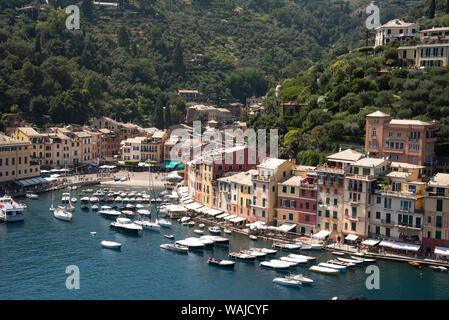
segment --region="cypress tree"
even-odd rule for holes
[[[446,4],[445,13],[448,14],[449,14],[449,0],[447,0]]]
[[[428,17],[431,19],[433,19],[435,16],[435,6],[436,8],[435,0],[431,0],[429,11]]]

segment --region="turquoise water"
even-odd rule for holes
[[[282,287],[272,283],[272,279],[283,274],[278,272],[261,268],[255,263],[236,262],[235,270],[220,269],[207,264],[208,256],[226,258],[229,251],[226,246],[184,255],[160,249],[158,245],[171,241],[163,237],[163,233],[172,233],[179,239],[195,235],[192,228],[185,227],[174,221],[172,229],[161,229],[161,233],[144,230],[140,236],[132,236],[119,233],[109,228],[110,221],[92,211],[79,210],[79,201],[75,204],[76,208],[72,223],[56,220],[48,209],[51,203],[51,194],[42,194],[38,200],[26,200],[28,207],[25,213],[25,222],[16,224],[0,224],[0,299],[329,299],[334,296],[364,296],[370,299],[449,299],[449,274],[436,272],[424,267],[420,270],[403,263],[380,261],[376,264],[380,270],[380,290],[366,290],[365,285],[366,275],[364,266],[336,276],[331,276],[314,273],[303,266],[292,269],[295,273],[301,273],[315,280],[314,285],[297,288]],[[230,246],[234,250],[252,247],[271,247],[271,242],[259,240],[255,243],[242,235],[232,234]],[[77,265],[80,271],[80,290],[67,290],[65,283],[68,276],[65,272],[68,265]],[[121,251],[103,249],[100,244],[103,239],[124,243]],[[326,261],[332,256],[326,252],[306,252],[302,254],[318,256],[317,262]],[[54,193],[55,200],[60,201],[61,193]],[[79,189],[71,193],[78,197]],[[89,233],[93,231],[98,232],[94,237]],[[289,253],[277,253],[278,257]]]

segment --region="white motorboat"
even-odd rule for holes
[[[272,260],[260,262],[260,266],[277,270],[287,270],[292,266],[291,263],[290,263],[283,261],[274,259]]]
[[[214,244],[221,245],[228,245],[229,243],[229,239],[227,238],[222,237],[218,236],[210,235],[204,235],[199,238],[206,239],[210,240],[214,242]]]
[[[120,249],[122,245],[121,243],[110,241],[102,241],[101,243],[102,247],[112,249]]]
[[[198,227],[202,229],[205,227],[205,224],[201,223],[201,225],[200,223]]]
[[[62,196],[61,200],[63,204],[64,203],[69,203],[70,201],[70,193],[63,193]]]
[[[141,210],[139,209],[144,209],[145,207],[145,206],[141,204],[137,204],[136,207],[136,209]]]
[[[99,202],[99,198],[94,196],[95,197],[92,197],[88,200],[92,203],[96,203]]]
[[[286,250],[295,251],[299,250],[301,247],[301,245],[296,244],[286,243],[274,242],[273,245],[273,247],[278,248],[282,250]]]
[[[281,257],[280,260],[287,262],[296,263],[296,265],[301,264],[306,264],[309,262],[305,259],[299,259],[291,257],[287,257],[289,256],[285,257]]]
[[[83,197],[80,199],[81,203],[88,203],[90,199],[89,197]]]
[[[247,261],[254,261],[256,258],[256,256],[248,254],[237,252],[230,252],[229,255],[230,257],[238,260]]]
[[[133,222],[143,228],[143,229],[148,230],[156,231],[160,231],[161,226],[157,223],[146,220],[137,220]]]
[[[156,220],[156,224],[157,222],[161,227],[170,228],[172,227],[172,223],[169,220],[165,219],[160,219]]]
[[[28,199],[32,199],[34,200],[39,198],[40,197],[36,194],[32,193],[27,193],[26,196]]]
[[[195,229],[194,232],[194,233],[202,235],[204,234],[204,231],[199,229]]]
[[[355,256],[350,256],[351,258],[355,260],[359,260],[365,263],[374,263],[376,260],[377,259],[363,258]]]
[[[299,259],[304,259],[308,261],[314,261],[318,258],[311,256],[302,255],[294,254],[290,254],[287,256]]]
[[[71,197],[71,202],[74,203],[78,202],[77,201],[77,198],[73,197],[72,199]]]
[[[346,254],[344,252],[334,251],[331,253],[334,255],[340,256],[344,256]]]
[[[297,275],[289,274],[291,275],[288,275],[284,278],[288,278],[301,281],[302,284],[311,284],[315,281],[313,280],[305,277],[301,274]]]
[[[101,206],[101,210],[112,210],[112,207],[106,205],[102,205],[104,206]]]
[[[273,279],[273,283],[274,283],[285,286],[297,287],[301,286],[301,281],[289,278],[282,278],[278,277]]]
[[[111,227],[118,230],[133,233],[137,233],[142,230],[142,227],[132,222],[130,219],[126,218],[117,218],[116,221],[112,222],[109,227]]]
[[[180,220],[181,223],[184,223],[189,221],[192,219],[189,217],[182,217]]]
[[[53,212],[54,217],[60,220],[67,221],[71,221],[72,219],[72,213],[69,212],[66,208],[62,206],[58,206]]]
[[[209,232],[209,233],[214,234],[221,234],[221,230],[220,228],[215,226],[212,226],[208,228]]]
[[[123,202],[123,198],[119,196],[118,195],[115,199],[115,202]]]
[[[96,232],[90,232],[91,235],[96,235]]]
[[[250,234],[249,239],[256,241],[258,239],[257,236],[253,235],[251,235]]]
[[[265,253],[267,255],[275,255],[277,252],[277,250],[264,248],[250,248],[249,250],[254,252],[258,252]]]
[[[197,239],[204,244],[205,248],[212,248],[214,245],[214,241],[213,241],[209,239],[200,237],[201,238],[194,238],[192,239]],[[187,240],[191,239],[189,238],[185,239]]]
[[[338,257],[337,259],[340,261],[346,262],[349,263],[353,263],[357,265],[360,265],[364,262],[361,260],[350,259],[342,258]]]
[[[199,239],[197,238],[187,238],[189,239],[180,240],[176,241],[176,245],[177,244],[188,247],[190,249],[204,249],[205,246],[203,242],[199,241]]]
[[[149,210],[143,209],[139,209],[141,210],[137,210],[137,212],[139,215],[146,216],[151,216],[151,212]]]
[[[322,262],[318,264],[318,266],[323,267],[339,270],[341,272],[345,272],[346,270],[346,266],[339,265],[327,263]]]
[[[91,209],[94,210],[98,210],[99,208],[99,206],[97,205],[92,205]]]
[[[176,244],[176,243],[174,244],[162,244],[161,243],[160,248],[173,251],[180,253],[186,253],[189,251],[189,247],[184,245]]]
[[[302,242],[297,242],[295,243],[300,244],[301,248],[301,250],[312,250],[312,245],[308,243]]]
[[[312,250],[322,250],[323,248],[323,244],[313,243],[311,245],[310,243],[311,249]],[[302,250],[302,247],[301,248]]]
[[[259,252],[248,250],[241,250],[240,253],[256,256],[256,258],[261,258],[266,257],[266,254],[261,252]]]
[[[319,273],[330,275],[337,275],[341,272],[340,271],[336,269],[319,266],[313,266],[308,269],[311,271],[313,271]]]
[[[188,227],[192,227],[196,224],[195,223],[194,221],[188,221],[190,222],[183,223],[183,225],[187,225]]]
[[[354,263],[344,262],[340,261],[336,259],[332,260],[327,261],[328,264],[332,264],[341,266],[345,266],[347,268],[354,269],[356,265]]]
[[[228,229],[224,229],[224,233],[228,234],[232,234],[232,231]]]
[[[219,259],[209,257],[208,260],[208,264],[216,265],[216,266],[228,268],[234,268],[235,264],[235,262],[234,261]]]
[[[97,212],[99,214],[106,217],[111,218],[116,218],[120,216],[121,214],[121,212],[116,210],[101,210]]]
[[[23,214],[24,210],[24,206],[21,205],[16,202],[9,196],[2,196],[4,197],[0,197],[0,221],[7,222],[17,222],[22,221],[24,220],[24,216]]]

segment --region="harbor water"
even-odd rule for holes
[[[272,283],[272,279],[286,274],[277,271],[261,268],[259,259],[254,262],[236,262],[235,270],[227,270],[206,264],[208,257],[228,258],[229,249],[225,246],[216,246],[212,249],[181,254],[160,249],[160,244],[173,241],[165,238],[163,234],[172,233],[178,240],[195,235],[193,231],[198,227],[188,227],[174,221],[171,229],[161,228],[160,232],[143,230],[138,237],[117,232],[109,227],[111,221],[90,210],[81,210],[79,201],[75,204],[76,209],[73,213],[73,221],[69,223],[55,219],[49,209],[51,205],[51,194],[43,194],[36,200],[24,200],[28,207],[25,211],[24,223],[0,224],[0,299],[290,299],[329,299],[335,296],[363,296],[369,299],[449,299],[449,273],[437,273],[425,266],[419,269],[404,263],[377,260],[376,264],[380,269],[380,290],[366,288],[366,281],[370,274],[365,273],[366,265],[359,267],[336,276],[319,274],[307,270],[311,266],[336,257],[326,251],[303,251],[299,254],[316,256],[318,261],[290,269],[292,273],[302,274],[314,280],[313,285],[296,288],[280,286]],[[245,236],[235,233],[230,236],[230,249],[234,251],[251,247],[272,247],[272,242],[261,240],[254,241]],[[66,268],[71,265],[78,266],[80,274],[80,289],[67,290],[66,279],[71,275],[66,273]],[[123,243],[121,251],[101,248],[100,243],[103,239]],[[55,205],[60,205],[61,192],[54,192]],[[79,199],[78,193],[83,190],[76,190],[71,194]],[[288,252],[278,252],[277,257],[289,254]]]

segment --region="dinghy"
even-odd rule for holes
[[[297,275],[289,274],[291,275],[288,275],[284,278],[290,278],[292,279],[301,281],[302,284],[311,284],[315,281],[313,280],[305,277],[301,274]]]
[[[274,283],[285,286],[297,287],[301,286],[301,281],[289,278],[275,278],[274,280],[273,278],[273,283]]]
[[[309,270],[315,272],[330,275],[338,275],[340,271],[335,269],[323,267],[321,266],[313,266],[309,268]]]
[[[173,251],[180,253],[188,253],[189,249],[189,247],[183,245],[175,244],[162,244],[161,243],[160,248]]]
[[[339,265],[326,263],[322,262],[318,264],[318,266],[327,268],[339,270],[341,272],[345,272],[346,270],[346,266]]]
[[[101,243],[102,247],[110,249],[120,249],[122,245],[121,243],[110,241],[102,241]]]
[[[234,268],[235,264],[235,262],[234,261],[218,259],[209,257],[208,260],[208,264],[215,265],[220,267],[229,268]]]

